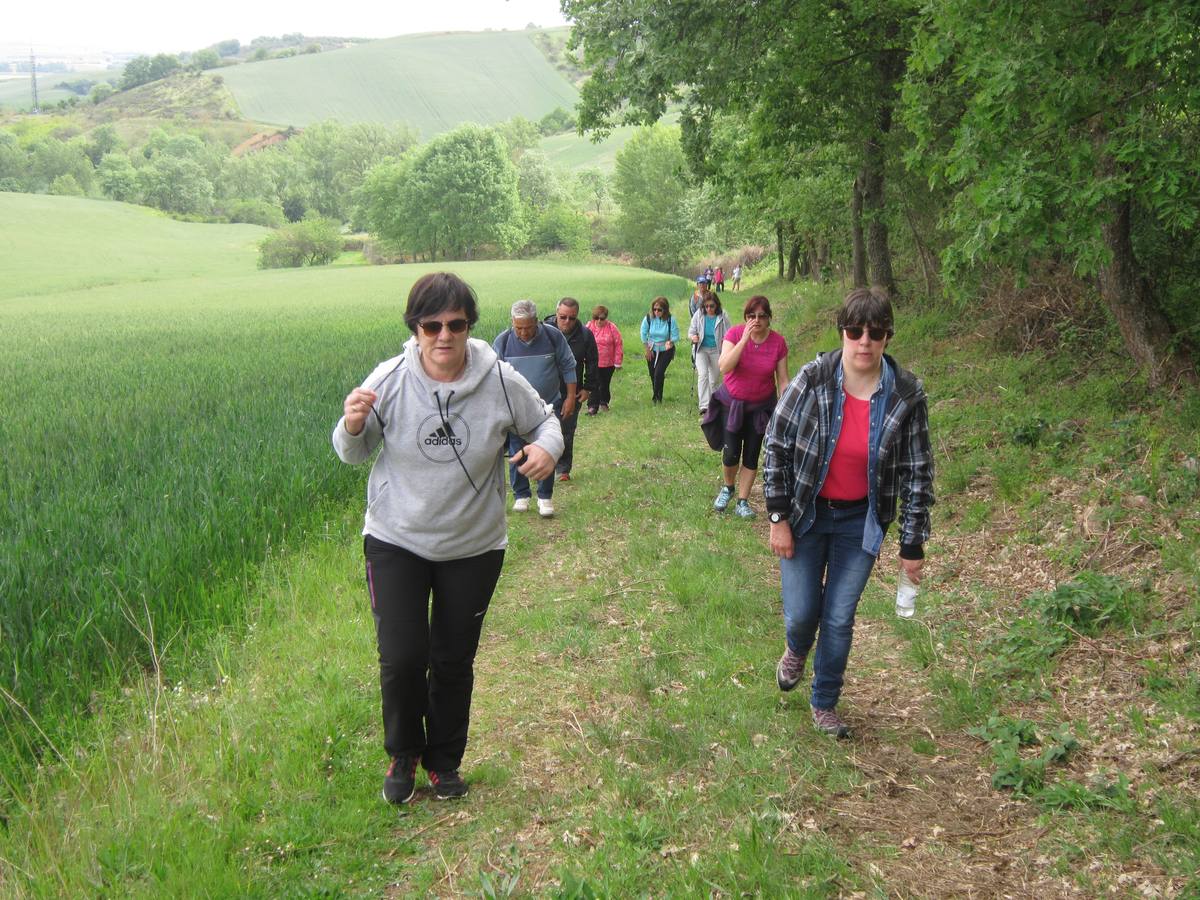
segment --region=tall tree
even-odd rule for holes
[[[585,62],[594,72],[581,91],[579,118],[581,128],[602,130],[617,122],[642,123],[658,120],[672,103],[682,102],[685,140],[690,148],[703,147],[705,141],[688,138],[689,132],[706,133],[718,112],[745,117],[757,112],[771,140],[800,154],[831,142],[847,147],[848,161],[859,174],[872,281],[895,290],[887,230],[886,179],[894,158],[892,125],[910,37],[916,22],[916,0],[772,0],[731,6],[718,0],[668,4],[650,0],[563,0],[563,11],[576,22],[571,46],[583,46]],[[693,163],[703,163],[693,151]]]
[[[1135,250],[1135,220],[1189,245],[1200,218],[1200,62],[1195,45],[1200,32],[1200,7],[1171,0],[1068,0],[1053,4],[1029,4],[1015,0],[939,0],[931,5],[915,43],[906,95],[907,121],[921,140],[912,159],[934,179],[957,189],[947,218],[956,238],[946,258],[951,275],[979,259],[1019,264],[1032,253],[1066,256],[1081,273],[1093,273],[1130,353],[1156,382],[1187,362],[1187,355],[1172,357],[1180,335],[1161,307],[1151,276]]]
[[[618,242],[642,263],[664,269],[670,269],[682,264],[688,252],[683,204],[688,188],[685,158],[680,144],[678,128],[657,125],[636,132],[617,154],[612,186],[620,209],[616,223]]]
[[[482,244],[493,244],[508,253],[524,244],[525,234],[521,221],[516,169],[509,157],[507,145],[495,130],[467,123],[414,150],[399,161],[386,161],[370,172],[359,194],[371,231],[399,245],[401,249],[459,259],[472,257]]]

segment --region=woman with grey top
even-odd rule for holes
[[[501,569],[507,542],[503,450],[507,436],[514,432],[528,442],[516,462],[529,478],[550,478],[563,447],[559,421],[534,389],[485,342],[468,336],[479,316],[472,288],[452,273],[433,273],[420,278],[411,289],[403,319],[413,333],[399,355],[382,363],[344,399],[344,414],[333,431],[334,450],[345,463],[360,464],[379,449],[370,473],[364,533],[367,584],[378,642],[385,748],[391,760],[382,787],[386,801],[405,804],[414,796],[418,762],[425,768],[438,799],[462,797],[468,789],[459,772],[467,741],[474,661],[485,615]]]

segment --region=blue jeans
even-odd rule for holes
[[[531,491],[529,479],[518,471],[517,466],[509,464],[510,482],[514,498],[527,498],[531,497]],[[553,473],[546,479],[538,482],[537,495],[539,499],[551,499],[554,485],[554,477]],[[508,437],[508,452],[510,457],[521,450],[527,443],[511,433]]]
[[[823,709],[834,709],[840,696],[851,646],[856,609],[876,559],[862,548],[866,506],[848,510],[830,509],[818,503],[816,519],[809,531],[796,541],[792,559],[780,559],[783,610],[787,645],[797,655],[806,655],[816,640],[810,705]]]

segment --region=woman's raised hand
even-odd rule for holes
[[[347,432],[352,435],[358,435],[363,429],[366,420],[374,404],[378,399],[376,393],[366,388],[355,388],[346,397],[344,403],[344,424]]]

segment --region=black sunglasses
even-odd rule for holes
[[[430,321],[420,322],[419,326],[426,336],[432,337],[439,336],[444,327],[448,329],[453,334],[460,334],[467,330],[469,326],[468,320],[464,318],[459,318],[447,322],[435,321]]]
[[[761,319],[769,320],[771,316],[764,312],[752,312],[745,315],[746,321]]]
[[[860,340],[865,330],[869,335],[870,339],[875,342],[880,342],[894,334],[891,330],[877,327],[871,327],[865,328],[861,326],[846,326],[842,330],[846,337],[853,341]]]
[[[600,322],[606,321],[607,316],[594,316],[593,319],[595,321],[602,321]]]
[[[662,313],[666,311],[663,308],[659,307],[655,307],[651,310],[656,313]]]
[[[564,321],[576,321],[579,317],[576,315],[571,315],[557,314],[557,318]]]

